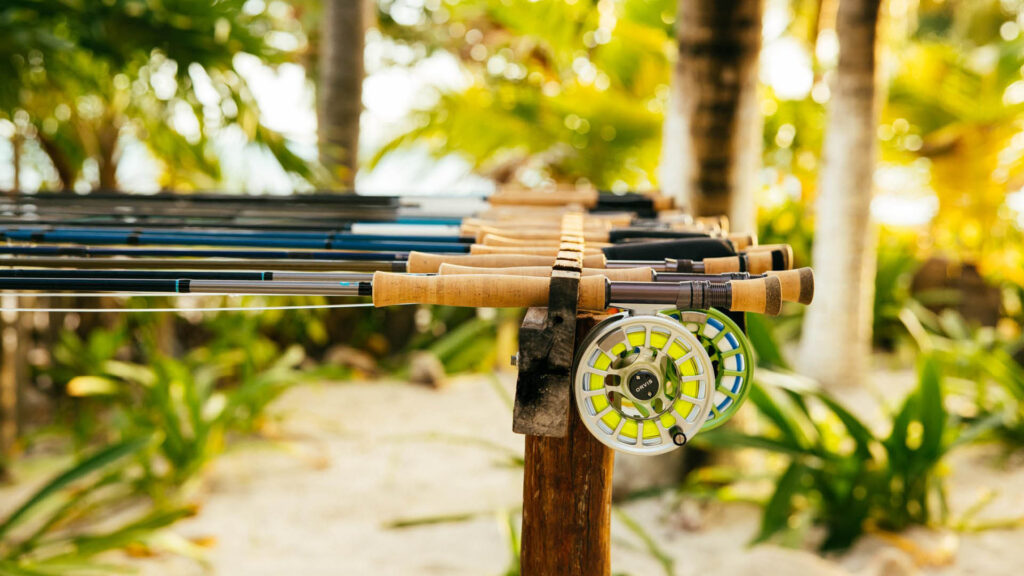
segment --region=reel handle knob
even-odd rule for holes
[[[777,315],[781,312],[782,300],[782,291],[780,279],[774,275],[762,278],[747,280],[739,280],[730,282],[731,300],[730,310],[737,311],[761,313],[772,315]]]
[[[532,266],[497,268],[478,268],[446,263],[442,263],[438,270],[438,274],[445,275],[484,274],[501,275],[544,277],[550,277],[552,270],[551,266]],[[653,281],[653,269],[640,267],[636,268],[610,269],[586,268],[582,269],[582,276],[592,276],[599,275],[604,276],[612,281],[647,282]]]
[[[782,297],[783,301],[792,302],[796,302],[806,305],[812,302],[814,294],[814,280],[813,271],[810,267],[805,267],[794,270],[782,271],[771,271],[766,274],[777,277],[781,283]]]
[[[687,443],[688,439],[686,435],[681,428],[677,426],[673,426],[669,430],[673,443],[677,446],[682,447]]]
[[[526,307],[547,306],[551,278],[491,275],[422,276],[381,272],[376,272],[373,277],[372,291],[373,303],[377,307],[405,304],[430,304],[469,307]],[[580,279],[578,306],[581,310],[603,311],[607,306],[607,279],[602,276],[589,276]]]
[[[485,255],[436,254],[413,251],[409,253],[406,272],[419,274],[432,273],[437,273],[440,265],[446,263],[485,268],[496,268],[526,266],[540,266],[551,267],[555,261],[553,256],[538,256],[505,254]],[[605,268],[605,262],[604,255],[585,255],[583,259],[583,266],[590,268]]]

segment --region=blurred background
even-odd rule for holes
[[[619,574],[761,573],[783,561],[797,574],[1018,574],[1024,512],[1024,336],[1024,3],[1017,0],[739,0],[735,2],[648,0],[101,0],[6,0],[0,7],[0,191],[113,190],[135,193],[210,191],[284,195],[325,189],[392,194],[480,197],[502,187],[592,187],[624,193],[661,190],[695,213],[727,213],[738,231],[756,231],[762,243],[790,242],[799,266],[813,265],[819,281],[815,304],[774,318],[750,317],[748,331],[759,358],[758,385],[736,423],[700,437],[684,453],[652,460],[617,459],[613,565]],[[0,575],[104,573],[127,568],[147,573],[516,574],[523,440],[510,432],[513,355],[520,312],[423,307],[209,312],[226,298],[36,298],[34,305],[103,307],[108,314],[14,312],[26,299],[3,294],[0,409]],[[318,297],[249,297],[246,305],[324,304]],[[120,313],[115,310],[165,306],[191,308],[179,313]]]

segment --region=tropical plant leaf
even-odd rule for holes
[[[76,481],[93,473],[104,469],[141,450],[150,442],[150,438],[135,438],[103,448],[79,462],[54,478],[37,491],[27,500],[6,518],[0,525],[0,537],[4,536],[13,528],[26,519],[29,513],[48,499]]]

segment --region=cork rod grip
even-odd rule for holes
[[[794,261],[794,253],[792,247],[788,244],[779,243],[775,244],[767,244],[747,247],[745,252],[781,251],[786,265],[786,269],[791,269]]]
[[[481,244],[492,246],[536,247],[545,247],[558,246],[562,240],[556,239],[524,239],[510,238],[489,233],[477,238],[477,242]],[[593,248],[603,248],[613,245],[607,242],[598,242],[581,238],[579,239],[585,242],[586,247]]]
[[[742,264],[739,256],[725,256],[727,257],[706,258],[702,261],[704,266],[704,274],[719,274],[735,272],[740,272],[742,268]]]
[[[784,270],[789,269],[790,261],[787,260],[782,250],[772,250],[770,251],[753,251],[747,252],[745,256],[747,260],[747,271],[753,274],[763,274],[773,270]]]
[[[726,237],[733,245],[737,251],[742,251],[758,244],[757,238],[755,234],[731,233]]]
[[[783,301],[792,302],[797,302],[804,305],[812,303],[814,292],[814,278],[812,269],[806,267],[794,270],[784,271],[769,271],[768,275],[778,277],[781,283],[782,297]]]
[[[470,254],[474,255],[485,254],[514,254],[540,256],[549,256],[554,257],[559,251],[558,246],[546,247],[505,247],[491,246],[479,244],[473,244],[470,248]],[[601,249],[591,248],[584,248],[584,255],[602,254]]]
[[[780,313],[782,304],[781,287],[780,280],[776,277],[770,276],[764,278],[733,281],[729,284],[732,296],[731,310],[776,315]]]
[[[437,273],[441,264],[445,263],[484,268],[494,268],[528,266],[552,266],[555,260],[553,256],[519,255],[508,254],[490,255],[469,255],[437,254],[418,252],[413,251],[409,253],[406,272],[411,273]],[[583,265],[590,268],[604,268],[606,264],[604,256],[600,255],[584,256]]]
[[[477,229],[476,234],[477,241],[481,242],[486,236],[496,236],[511,240],[549,241],[557,242],[563,237],[563,231],[559,230],[557,225],[540,229],[534,224],[519,223],[506,226],[482,226]],[[609,242],[609,233],[604,230],[594,230],[585,228],[581,231],[583,237],[586,241],[601,242]]]
[[[520,276],[550,277],[552,269],[550,266],[536,266],[493,268],[478,268],[447,263],[441,265],[438,271],[440,275],[490,274]],[[585,268],[581,271],[583,276],[590,276],[601,275],[612,281],[650,282],[654,279],[653,269],[648,268],[599,269],[595,268]]]
[[[591,190],[583,190],[579,191],[563,190],[549,192],[545,191],[517,190],[519,191],[502,191],[492,194],[488,199],[489,203],[493,205],[538,206],[563,206],[569,204],[579,204],[590,208],[597,204],[598,192]]]
[[[377,272],[373,275],[373,304],[378,307],[405,304],[430,304],[469,307],[523,307],[546,306],[549,294],[550,278],[490,275],[423,276]],[[606,308],[606,293],[607,279],[601,276],[588,276],[580,280],[578,307],[584,310],[602,310]]]

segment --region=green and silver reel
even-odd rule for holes
[[[714,309],[706,310],[672,310],[661,313],[677,320],[699,339],[712,362],[715,376],[715,392],[710,412],[702,429],[707,430],[713,429],[723,424],[733,416],[749,393],[752,381],[753,365],[752,349],[748,339],[736,323],[724,313]]]
[[[712,410],[716,381],[713,365],[702,341],[680,322],[664,315],[632,315],[625,312],[608,318],[594,328],[577,351],[574,374],[574,393],[581,418],[591,433],[602,443],[616,450],[637,454],[654,455],[672,450],[684,444],[704,427]]]

